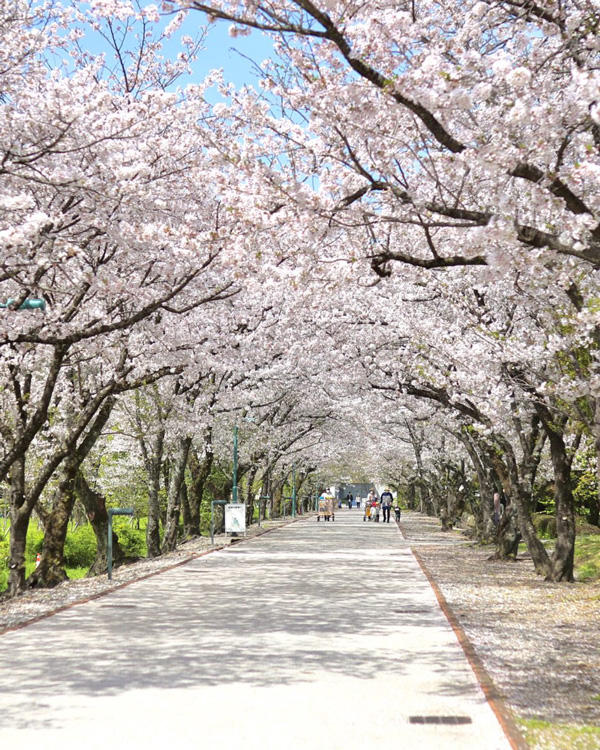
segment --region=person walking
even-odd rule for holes
[[[381,504],[383,512],[383,522],[390,522],[390,513],[393,500],[392,492],[387,487],[381,495]]]

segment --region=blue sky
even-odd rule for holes
[[[225,80],[239,86],[246,84],[256,84],[257,78],[252,61],[259,65],[266,58],[274,54],[271,40],[256,30],[247,36],[230,37],[228,31],[231,24],[225,21],[218,21],[209,25],[203,49],[193,65],[193,74],[188,78],[178,80],[177,85],[181,86],[190,82],[201,81],[211,69],[222,68]],[[203,29],[206,23],[206,15],[197,11],[190,11],[180,28],[175,32],[163,50],[164,57],[176,56],[180,48],[180,40],[182,36],[197,37],[199,30]],[[80,44],[93,54],[106,53],[109,64],[112,57],[112,51],[101,35],[88,28]],[[172,15],[165,15],[158,26],[165,27],[172,19]],[[150,3],[139,2],[142,7]],[[215,92],[215,99],[219,98]]]
[[[260,64],[262,60],[272,55],[273,51],[271,41],[261,33],[255,31],[251,35],[233,38],[228,35],[229,22],[218,22],[211,25],[206,42],[206,50],[202,52],[194,67],[198,78],[203,78],[212,68],[223,68],[225,79],[239,85],[246,83],[256,83],[256,75],[252,68],[251,60]],[[203,20],[202,14],[191,12],[184,29],[193,31]],[[245,59],[243,55],[250,60]]]

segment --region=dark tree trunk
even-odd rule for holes
[[[282,503],[283,485],[278,482],[273,482],[272,489],[272,517],[275,518],[279,517],[282,513]]]
[[[91,488],[82,472],[78,472],[75,482],[75,490],[85,509],[96,538],[96,555],[95,560],[87,574],[88,577],[107,573],[108,518],[105,497]],[[112,539],[113,553],[113,566],[118,565],[124,558],[124,554],[120,546],[117,534],[113,529]]]
[[[407,489],[407,500],[408,508],[412,510],[416,510],[417,508],[416,491],[415,482],[409,482]]]
[[[10,469],[10,504],[11,524],[8,590],[10,595],[14,596],[22,592],[25,588],[26,567],[25,563],[26,539],[30,516],[25,503],[25,459],[23,455],[13,463]]]
[[[509,503],[499,521],[497,528],[496,547],[496,551],[493,557],[496,559],[516,559],[518,552],[518,547],[522,537],[519,529],[518,520],[518,516],[515,505]]]
[[[473,503],[472,509],[474,514],[477,532],[477,538],[481,541],[491,541],[495,536],[497,530],[493,520],[493,504],[494,486],[486,469],[483,458],[477,449],[477,447],[469,434],[462,434],[459,436],[466,449],[477,474],[480,491],[480,502],[477,504]]]
[[[271,483],[270,474],[271,470],[270,466],[267,466],[263,474],[261,482],[261,486],[259,504],[259,523],[266,519],[267,511],[267,506],[270,501],[271,493]]]
[[[189,492],[185,481],[181,484],[180,495],[181,512],[183,525],[183,535],[184,539],[189,539],[196,535],[190,533],[192,526]]]
[[[153,558],[159,556],[161,547],[160,536],[160,491],[161,469],[164,446],[165,429],[161,424],[155,434],[150,450],[142,439],[142,452],[144,457],[147,475],[148,489],[148,518],[146,536],[148,557]]]
[[[254,500],[253,485],[259,468],[254,464],[253,464],[249,472],[247,480],[246,495],[245,501],[246,505],[246,525],[248,529],[251,525],[253,520],[254,510]]]
[[[572,582],[574,578],[574,553],[576,532],[574,500],[573,499],[571,479],[571,460],[568,456],[562,433],[552,429],[547,430],[550,442],[551,454],[554,472],[556,514],[557,530],[557,539],[552,558],[552,567],[551,574],[548,578],[553,581],[565,581]]]
[[[96,415],[85,436],[77,447],[67,458],[63,465],[59,484],[55,492],[51,510],[46,514],[44,522],[44,540],[40,563],[27,582],[30,587],[54,587],[68,578],[64,566],[64,547],[68,530],[68,525],[76,501],[75,483],[77,475],[83,462],[98,439],[109,418],[116,400],[115,396],[109,396]]]
[[[511,447],[506,441],[502,441],[503,453],[503,458],[495,451],[491,451],[490,456],[495,470],[502,482],[505,495],[510,505],[514,503],[516,511],[519,531],[526,544],[534,565],[537,574],[547,578],[551,570],[551,562],[546,549],[537,535],[531,516],[531,500],[535,471],[531,460],[523,466],[518,466]],[[498,540],[500,554],[503,545],[510,544],[510,537],[505,541],[499,535]],[[510,526],[506,530],[510,532]]]
[[[201,532],[200,525],[200,515],[205,486],[212,468],[214,456],[211,446],[211,430],[206,430],[204,437],[204,456],[200,462],[196,451],[191,450],[189,457],[189,467],[191,478],[189,493],[189,509],[190,513],[189,522],[189,526],[186,528],[184,519],[184,533],[185,537],[199,536]]]
[[[167,502],[167,511],[165,531],[163,542],[163,551],[167,552],[172,551],[176,548],[179,522],[180,510],[181,489],[185,476],[185,470],[192,439],[191,437],[180,437],[178,441],[177,453],[171,468],[170,475]]]
[[[74,481],[78,470],[78,463],[68,460],[63,468],[61,479],[55,494],[51,511],[47,514],[44,525],[44,539],[40,563],[27,580],[28,587],[51,588],[68,579],[64,566],[64,549],[68,528],[69,521],[75,502]]]

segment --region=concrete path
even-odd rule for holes
[[[430,586],[395,524],[364,523],[361,510],[340,510],[334,524],[308,519],[191,562],[0,637],[0,747],[7,750],[179,748],[289,750],[424,750],[434,748],[465,750],[507,750],[511,747],[478,684]]]

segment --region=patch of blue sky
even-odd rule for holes
[[[213,69],[222,70],[224,82],[235,84],[238,88],[244,85],[257,86],[260,78],[260,65],[262,61],[274,55],[272,40],[262,33],[255,31],[247,35],[233,37],[229,36],[230,23],[221,21],[208,23],[204,14],[197,11],[189,11],[178,29],[164,41],[161,56],[166,59],[175,59],[183,49],[182,37],[201,40],[196,57],[190,63],[190,71],[176,79],[171,87],[183,87],[187,84],[201,82]],[[141,34],[148,33],[153,38],[158,38],[173,19],[173,14],[161,14],[158,22],[146,22],[146,28],[132,16],[128,19],[111,19],[110,29],[107,20],[101,21],[97,29],[88,24],[80,29],[82,35],[78,42],[80,49],[93,57],[104,55],[108,68],[120,65],[113,45],[120,45],[123,56],[133,59],[138,52]],[[215,88],[207,92],[207,100],[216,102],[222,99]],[[159,4],[140,2],[136,7],[142,9]],[[89,3],[76,3],[83,12],[89,7]],[[110,38],[114,33],[114,41]]]

